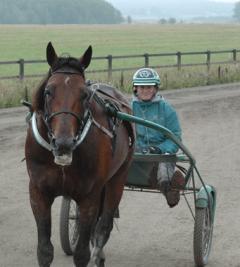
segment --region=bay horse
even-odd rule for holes
[[[118,207],[121,199],[134,148],[134,134],[130,124],[119,120],[106,112],[105,103],[110,102],[117,108],[129,113],[131,112],[128,102],[122,94],[110,86],[98,84],[94,86],[87,86],[84,71],[90,63],[92,55],[92,49],[90,45],[80,59],[69,57],[58,57],[53,46],[50,41],[46,49],[47,61],[50,67],[48,74],[39,86],[33,96],[32,107],[32,116],[28,128],[25,146],[25,154],[27,169],[30,178],[29,187],[31,207],[36,221],[38,236],[37,255],[39,266],[44,267],[49,267],[53,260],[53,246],[51,242],[51,207],[55,198],[59,196],[67,196],[76,201],[80,210],[79,227],[79,238],[73,258],[76,267],[95,267],[104,266],[104,257],[103,248],[109,238],[113,225],[114,214]],[[90,242],[93,247],[90,252]]]

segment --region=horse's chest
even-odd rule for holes
[[[92,179],[84,175],[79,174],[75,174],[69,175],[63,174],[61,181],[61,194],[63,195],[67,195],[73,198],[78,197],[83,197],[90,192],[94,184],[94,179]]]
[[[46,167],[39,167],[29,172],[32,181],[41,191],[45,192],[49,192],[50,194],[55,196],[66,195],[73,197],[74,195],[83,196],[90,191],[93,185],[93,179],[89,178],[89,174],[82,173],[76,170],[72,170],[68,168],[55,168],[44,166]]]

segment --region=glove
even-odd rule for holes
[[[149,153],[154,154],[162,154],[162,152],[160,148],[153,146],[151,146],[147,149],[149,149]]]
[[[149,149],[148,148],[145,148],[141,149],[141,151],[142,154],[146,154],[150,153]]]
[[[141,151],[142,154],[162,154],[162,152],[160,148],[153,146],[151,146],[147,148],[143,148]]]

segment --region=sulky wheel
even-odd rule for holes
[[[64,197],[62,199],[60,215],[60,239],[62,248],[64,252],[68,255],[72,255],[75,250],[77,243],[79,235],[79,219],[80,213],[77,205],[75,201],[70,198]]]
[[[204,208],[196,208],[195,218],[194,233],[194,255],[195,263],[197,267],[201,267],[205,266],[208,262],[208,258],[210,253],[212,240],[213,226],[213,224],[210,211],[209,206],[208,206]]]

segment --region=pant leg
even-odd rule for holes
[[[170,182],[173,176],[175,167],[175,163],[173,162],[160,162],[158,166],[157,178],[158,182],[163,181],[168,181]]]

